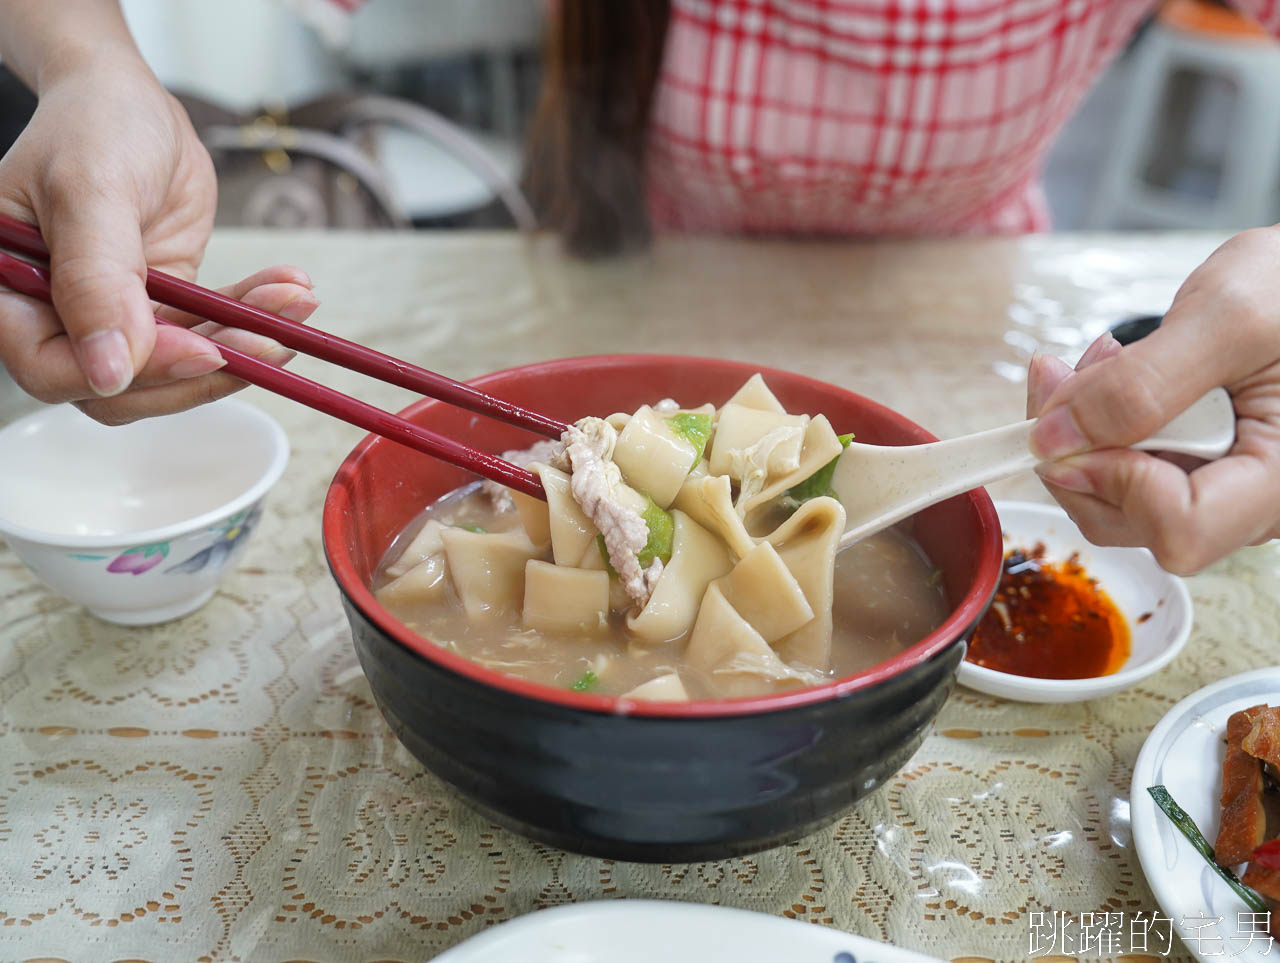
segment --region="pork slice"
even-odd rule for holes
[[[1280,870],[1267,868],[1251,862],[1240,881],[1253,889],[1271,902],[1280,901]],[[1280,915],[1273,912],[1273,919]]]
[[[587,417],[572,426],[563,434],[564,450],[572,466],[571,486],[572,495],[603,536],[607,553],[625,591],[640,609],[644,607],[662,570],[660,561],[655,559],[646,571],[637,558],[648,542],[648,527],[640,513],[623,496],[624,485],[619,469],[611,460],[618,432],[602,419]]]
[[[1223,867],[1233,866],[1249,860],[1254,850],[1263,840],[1266,821],[1262,798],[1263,788],[1262,762],[1244,749],[1242,743],[1254,727],[1255,717],[1269,708],[1263,704],[1233,714],[1228,720],[1226,736],[1227,746],[1222,768],[1221,813],[1219,828],[1214,848],[1216,862]]]
[[[1241,740],[1240,744],[1244,751],[1257,758],[1274,766],[1280,767],[1280,707],[1259,706],[1247,711],[1251,714],[1251,728]]]

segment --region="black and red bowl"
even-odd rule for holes
[[[811,688],[762,697],[677,703],[640,703],[537,684],[480,666],[412,632],[376,601],[368,586],[391,541],[428,503],[471,479],[464,472],[377,436],[369,436],[344,460],[327,494],[323,519],[323,542],[353,630],[356,650],[379,707],[398,738],[424,765],[501,825],[567,850],[625,860],[675,862],[721,858],[771,847],[823,826],[895,774],[913,754],[951,690],[967,641],[994,593],[1000,575],[1002,546],[997,516],[987,493],[977,490],[928,509],[911,519],[912,533],[942,573],[952,612],[937,630],[892,658],[861,672]],[[630,410],[670,395],[685,404],[725,401],[753,372],[760,371],[788,411],[826,414],[838,432],[855,432],[860,442],[893,445],[935,440],[906,418],[856,394],[795,374],[724,360],[642,355],[576,358],[531,365],[485,376],[472,383],[496,396],[564,420]],[[527,432],[426,399],[400,413],[415,422],[493,453],[532,442]]]

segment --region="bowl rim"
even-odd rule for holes
[[[216,507],[191,518],[154,528],[109,534],[83,535],[49,532],[24,526],[0,515],[0,534],[51,548],[96,549],[163,542],[211,525],[256,503],[273,487],[282,475],[289,461],[290,447],[287,434],[276,420],[253,404],[238,398],[226,397],[199,407],[206,409],[221,407],[235,409],[255,420],[267,432],[272,448],[271,461],[254,483],[240,494]],[[42,417],[50,417],[52,412],[73,407],[69,404],[45,407],[4,426],[5,430]]]
[[[962,639],[965,629],[977,622],[996,590],[1002,567],[1003,549],[998,518],[992,500],[983,488],[955,496],[971,502],[984,544],[974,581],[948,616],[934,631],[896,655],[859,672],[810,687],[761,696],[676,702],[661,702],[579,692],[538,683],[490,669],[416,634],[376,601],[371,589],[356,577],[354,564],[337,535],[348,516],[337,507],[347,479],[355,474],[359,462],[376,446],[393,442],[371,433],[361,440],[341,463],[326,493],[322,518],[322,544],[338,588],[366,619],[406,650],[444,669],[506,693],[565,708],[603,714],[678,719],[743,716],[789,710],[837,699],[888,680],[931,659]],[[747,376],[758,371],[768,380],[773,375],[849,396],[863,407],[920,432],[925,430],[900,413],[845,388],[792,372],[736,360],[679,355],[631,353],[569,357],[510,367],[472,379],[467,383],[480,388],[513,373],[563,375],[563,368],[588,365],[603,368],[628,366],[641,361],[650,363],[695,361],[718,367],[731,367]],[[443,402],[425,398],[400,411],[402,417]]]
[[[1162,582],[1181,606],[1183,615],[1171,642],[1152,657],[1131,665],[1127,664],[1112,674],[1074,679],[1053,679],[1018,675],[962,660],[957,675],[960,684],[982,693],[1025,702],[1047,702],[1082,701],[1111,694],[1127,688],[1165,668],[1182,652],[1188,642],[1194,623],[1194,603],[1185,580],[1159,567],[1149,549],[1133,546],[1106,546],[1110,552],[1143,557],[1155,564]],[[1022,500],[1002,499],[995,503],[997,515],[1002,509],[1044,516],[1079,531],[1067,512],[1057,505]]]

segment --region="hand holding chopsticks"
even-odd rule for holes
[[[285,346],[438,399],[550,437],[558,437],[567,428],[565,424],[492,397],[469,386],[345,340],[305,326],[154,270],[147,274],[147,289],[153,300],[231,327],[240,328],[273,338]],[[533,474],[492,455],[474,449],[312,381],[214,341],[228,365],[222,370],[246,381],[535,497],[545,497],[540,483]],[[48,269],[0,252],[0,281],[19,293],[52,303]],[[0,244],[34,259],[47,260],[49,252],[36,228],[0,214]]]

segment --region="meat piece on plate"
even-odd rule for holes
[[[1252,724],[1250,730],[1241,741],[1242,748],[1251,755],[1280,769],[1280,707],[1261,706],[1261,711],[1254,713],[1253,709],[1247,710],[1251,715]]]
[[[1253,731],[1255,718],[1269,709],[1264,704],[1232,714],[1228,721],[1226,736],[1227,746],[1222,768],[1221,816],[1219,829],[1214,848],[1216,863],[1227,868],[1249,860],[1254,850],[1263,840],[1266,822],[1262,799],[1263,787],[1262,761],[1247,752],[1242,746],[1243,740]]]

